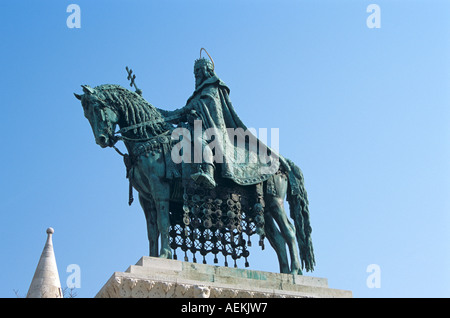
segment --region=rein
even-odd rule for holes
[[[118,131],[114,133],[115,135],[125,133],[131,130],[145,126],[163,122],[169,122],[172,120],[177,119],[181,116],[175,115],[171,116],[164,117],[160,119],[148,121],[129,126],[122,128]],[[121,136],[123,137],[121,138],[127,138],[125,137]],[[142,141],[144,140],[139,140]]]

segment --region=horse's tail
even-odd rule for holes
[[[301,169],[290,160],[286,159],[288,165],[289,175],[288,173],[289,187],[287,197],[290,209],[290,215],[294,222],[296,230],[296,236],[299,246],[302,268],[304,268],[308,271],[314,271],[315,260],[311,235],[312,229],[310,224],[307,193],[304,184],[304,178]]]

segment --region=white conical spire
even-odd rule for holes
[[[54,231],[51,227],[46,230],[48,235],[47,240],[42,253],[27,294],[27,298],[62,298],[62,291],[53,248],[52,237]]]

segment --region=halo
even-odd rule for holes
[[[200,50],[200,59],[201,57],[202,51],[204,51],[208,56],[211,62],[212,62],[213,70],[213,72],[215,68],[213,59],[211,57],[207,51],[206,49],[202,48]]]

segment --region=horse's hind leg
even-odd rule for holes
[[[290,272],[294,274],[301,274],[301,269],[296,239],[295,227],[291,223],[288,218],[284,208],[284,201],[287,191],[287,181],[285,177],[281,175],[273,175],[276,191],[276,195],[266,194],[266,210],[268,207],[272,216],[278,225],[282,236],[287,244],[290,252],[291,267]]]
[[[139,193],[139,201],[145,215],[147,226],[147,231],[149,243],[149,256],[158,257],[158,244],[159,232],[157,224],[157,212],[155,204],[153,199],[149,199],[145,198]]]
[[[269,242],[275,251],[277,255],[280,269],[280,273],[290,273],[285,241],[280,232],[276,226],[273,219],[270,214],[270,212],[266,212],[265,215],[265,228],[264,226],[266,236]]]

